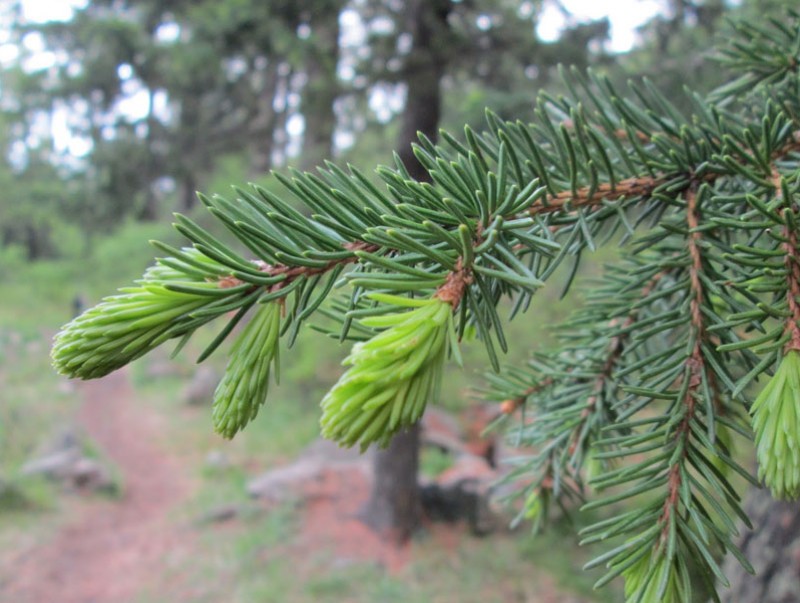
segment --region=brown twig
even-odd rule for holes
[[[582,187],[576,191],[564,190],[544,200],[538,200],[524,212],[529,215],[537,215],[561,211],[566,205],[571,209],[596,206],[608,201],[615,200],[621,197],[629,198],[634,197],[647,197],[659,186],[677,178],[680,174],[662,174],[654,176],[636,176],[622,180],[614,184],[608,183],[600,183],[595,186]],[[726,174],[709,173],[699,176],[693,173],[688,173],[685,186],[671,192],[677,196],[699,186],[702,182],[711,183]],[[775,161],[784,157],[790,153],[800,151],[800,131],[794,133],[788,142],[772,153],[771,159]]]
[[[675,441],[684,440],[682,458],[689,452],[685,442],[690,436],[696,408],[695,394],[702,384],[702,378],[705,368],[701,345],[706,333],[702,314],[703,288],[699,275],[702,271],[701,232],[697,229],[699,225],[699,212],[697,206],[697,187],[692,187],[687,193],[687,225],[690,231],[688,246],[690,259],[689,272],[692,295],[690,302],[690,317],[693,333],[694,345],[686,364],[688,386],[681,402],[685,406],[684,416],[677,428]],[[662,540],[668,537],[670,518],[679,505],[682,476],[680,471],[681,463],[677,462],[671,466],[667,479],[668,493],[659,522],[662,526]]]
[[[531,386],[528,388],[515,398],[507,399],[500,403],[500,414],[509,415],[514,413],[519,408],[523,406],[528,397],[533,394],[543,390],[553,384],[554,380],[552,377],[547,377],[535,385]]]
[[[662,174],[654,176],[636,176],[613,183],[600,183],[594,186],[586,186],[576,191],[564,190],[545,200],[539,200],[525,211],[525,215],[538,215],[600,205],[608,201],[621,198],[644,197],[650,196],[656,188],[679,176],[675,174],[671,175]],[[259,261],[253,262],[265,273],[271,276],[286,275],[285,279],[266,288],[271,292],[280,291],[298,278],[312,276],[324,273],[338,266],[358,262],[358,256],[354,254],[343,259],[332,260],[320,267],[273,265]],[[438,298],[447,300],[456,307],[463,294],[463,289],[472,277],[468,270],[461,268],[448,274],[448,280],[437,293]],[[696,189],[701,182],[712,182],[723,175],[708,173],[702,176],[688,174],[685,187],[670,192],[676,195]],[[792,152],[800,151],[800,132],[795,132],[789,142],[772,154],[772,159],[776,160]],[[354,252],[360,250],[374,252],[380,249],[380,245],[359,241],[344,244],[344,248]],[[244,284],[241,280],[231,276],[223,276],[218,281],[220,288],[228,288]],[[800,349],[800,334],[797,340]]]
[[[625,179],[614,184],[608,183],[602,183],[594,187],[583,187],[574,193],[570,190],[561,191],[544,202],[539,201],[527,210],[528,215],[537,215],[562,211],[567,204],[570,209],[598,205],[606,201],[623,197],[628,198],[632,197],[649,196],[659,186],[668,181],[666,176],[660,177],[642,176]]]
[[[472,281],[472,274],[470,269],[464,267],[462,258],[458,258],[455,270],[451,271],[446,278],[446,282],[439,287],[433,296],[445,302],[450,303],[453,309],[457,308],[463,296],[465,289]]]
[[[800,351],[800,315],[800,306],[797,301],[800,297],[800,254],[798,254],[798,240],[796,232],[787,225],[784,229],[784,236],[787,240],[782,244],[785,251],[784,262],[787,273],[787,291],[786,295],[788,307],[790,314],[786,321],[786,332],[791,336],[784,349],[785,353],[791,350]],[[785,212],[792,211],[787,208]]]
[[[286,275],[285,279],[266,287],[269,292],[274,292],[285,288],[295,280],[302,277],[309,277],[324,273],[338,266],[354,263],[359,259],[355,251],[376,252],[381,246],[361,241],[344,243],[343,248],[354,253],[352,256],[340,259],[331,260],[323,266],[318,267],[296,266],[289,266],[281,264],[272,264],[259,260],[251,261],[262,272],[270,276],[277,276]],[[229,288],[241,285],[245,282],[233,276],[228,275],[222,277],[217,281],[220,288]],[[253,291],[258,287],[254,286]]]
[[[784,235],[786,239],[783,245],[785,251],[784,262],[787,273],[787,302],[790,315],[786,322],[786,332],[791,336],[784,349],[785,353],[791,350],[800,351],[800,326],[798,322],[800,318],[800,306],[797,301],[800,297],[800,259],[798,255],[798,240],[795,231],[787,226],[784,226]],[[791,211],[786,208],[786,212]]]
[[[794,350],[800,352],[800,305],[798,301],[800,297],[800,254],[798,250],[798,239],[795,230],[789,227],[787,214],[793,210],[787,207],[783,211],[785,223],[782,234],[785,240],[781,245],[785,252],[784,259],[784,266],[786,270],[787,286],[786,299],[789,311],[789,315],[786,320],[784,333],[790,336],[784,348],[784,353]],[[776,199],[782,198],[782,176],[773,164],[771,176],[771,182],[775,190]]]

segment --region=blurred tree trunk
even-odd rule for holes
[[[139,221],[146,222],[152,222],[158,220],[158,205],[157,198],[150,183],[146,182],[142,184],[143,188],[143,199],[136,217]]]
[[[428,175],[413,155],[411,144],[417,141],[417,131],[422,132],[432,140],[436,140],[441,111],[440,83],[445,67],[442,48],[437,48],[438,33],[446,29],[450,0],[408,0],[406,4],[408,31],[412,33],[414,44],[406,64],[407,98],[398,143],[399,154],[410,175],[417,180],[426,180]],[[420,525],[422,508],[417,480],[419,461],[419,424],[397,435],[387,449],[376,451],[374,463],[374,478],[371,496],[365,511],[365,520],[374,529],[401,542],[407,540]]]
[[[137,214],[137,220],[146,222],[158,220],[159,215],[158,200],[153,189],[153,181],[158,171],[158,160],[155,154],[153,141],[155,137],[156,121],[153,111],[154,107],[154,91],[148,87],[146,115],[145,121],[147,128],[147,132],[144,138],[143,143],[148,152],[140,176],[140,184],[143,195],[143,201]]]
[[[37,226],[31,223],[27,223],[24,229],[24,243],[26,251],[26,259],[31,262],[56,256],[55,255],[51,239],[51,230],[49,224],[44,224]]]
[[[336,125],[336,117],[334,103],[339,93],[337,71],[339,56],[339,14],[343,3],[339,0],[323,0],[316,3],[311,12],[309,20],[310,32],[305,63],[307,80],[302,97],[302,110],[305,122],[304,138],[301,160],[301,169],[308,170],[320,165],[332,156],[333,136]]]
[[[180,185],[180,191],[181,197],[180,206],[180,210],[184,212],[190,212],[197,202],[197,192],[198,188],[196,179],[193,171],[190,169],[184,176]]]
[[[179,211],[187,213],[192,211],[198,201],[196,194],[197,188],[203,184],[197,179],[208,174],[213,167],[213,162],[208,160],[210,142],[203,139],[202,133],[209,133],[209,126],[206,122],[207,118],[203,111],[201,98],[188,96],[181,100],[179,127],[175,142],[179,159],[175,171],[178,182],[178,195]]]
[[[767,490],[751,489],[744,509],[754,524],[754,530],[745,532],[737,543],[756,570],[756,575],[749,575],[731,555],[727,556],[723,570],[731,583],[730,589],[722,589],[722,603],[795,603],[800,600],[800,505],[796,502],[775,501]]]
[[[263,176],[272,168],[275,130],[278,120],[278,116],[275,107],[275,100],[280,80],[280,59],[276,56],[271,56],[263,73],[263,78],[257,100],[258,106],[255,111],[255,115],[250,127],[252,134],[249,171],[253,177]]]
[[[371,495],[364,514],[364,521],[376,531],[400,543],[405,541],[419,528],[422,508],[417,478],[419,462],[419,424],[398,433],[391,442],[388,448],[376,451],[373,463],[373,483]]]

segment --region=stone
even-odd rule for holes
[[[492,466],[496,466],[496,453],[497,437],[495,433],[487,432],[488,427],[498,416],[497,411],[494,405],[476,404],[466,408],[463,414],[465,447],[471,454],[484,457]]]
[[[493,469],[484,457],[466,453],[457,456],[451,466],[445,470],[438,476],[436,481],[445,486],[452,486],[464,481],[470,481],[479,482],[486,485],[487,488],[498,477],[498,473]]]
[[[330,440],[322,438],[318,438],[310,444],[300,453],[299,458],[311,459],[315,458],[324,460],[330,463],[346,463],[363,461],[371,456],[372,448],[362,454],[357,447],[346,448],[338,445]]]
[[[356,449],[342,448],[327,440],[318,439],[306,448],[295,461],[287,465],[270,470],[248,481],[247,492],[251,497],[277,501],[292,500],[302,496],[304,490],[310,483],[320,481],[327,471],[345,471],[355,469],[361,470],[368,474],[370,469],[370,460],[369,453],[361,455]]]
[[[214,508],[210,510],[197,519],[196,523],[202,524],[213,523],[219,523],[232,520],[239,516],[240,512],[239,506],[235,504],[226,504]]]
[[[112,493],[117,491],[117,485],[108,469],[97,460],[84,457],[78,460],[71,468],[71,472],[68,478],[74,488],[87,491]]]
[[[261,515],[267,511],[269,507],[256,503],[251,504],[233,503],[225,503],[214,507],[205,512],[194,520],[194,525],[199,525],[228,522],[237,519],[252,519]]]
[[[212,450],[207,453],[205,460],[205,467],[214,471],[223,471],[229,469],[231,465],[228,455],[219,450]]]
[[[465,451],[460,425],[455,417],[446,411],[436,407],[428,407],[421,421],[421,431],[420,436],[422,445],[435,446],[443,451],[453,454],[459,454]]]
[[[20,471],[21,475],[25,476],[40,475],[53,479],[63,479],[69,476],[73,467],[81,458],[80,450],[76,448],[71,448],[58,451],[45,456],[28,461],[22,467]]]
[[[315,481],[321,478],[325,466],[321,459],[300,459],[288,465],[268,471],[249,481],[247,487],[247,494],[254,498],[261,498],[276,502],[290,500],[301,495],[302,489],[311,481]]]
[[[498,523],[495,515],[490,508],[488,495],[475,481],[463,481],[451,486],[447,486],[434,482],[420,484],[420,493],[422,505],[426,516],[433,521],[455,522],[465,520],[473,534],[481,536],[490,533],[496,529]]]
[[[20,475],[24,477],[41,476],[59,483],[63,489],[110,493],[116,492],[118,486],[107,466],[99,460],[88,457],[84,454],[85,446],[83,440],[73,428],[64,428],[41,447],[38,455],[24,464],[20,470]]]
[[[197,369],[184,391],[182,397],[185,403],[192,405],[210,405],[212,401],[215,390],[221,378],[221,376],[214,367],[207,365],[202,365]]]

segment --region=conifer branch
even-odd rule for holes
[[[584,428],[607,384],[614,379],[614,371],[625,350],[626,344],[641,310],[640,308],[633,308],[622,323],[616,317],[609,322],[609,331],[613,331],[619,326],[621,330],[612,336],[608,345],[606,358],[594,382],[593,391],[586,401],[586,406],[581,413],[580,422],[574,429],[572,435],[572,441],[568,448],[568,452],[572,460],[579,445],[587,448],[589,444]],[[642,299],[646,299],[669,270],[665,270],[655,274],[642,289],[640,294]],[[575,463],[577,469],[579,464]]]
[[[703,268],[701,245],[702,235],[698,229],[700,224],[699,213],[697,206],[698,194],[694,187],[687,192],[687,224],[689,228],[688,246],[691,263],[688,269],[691,295],[690,310],[693,345],[691,353],[686,361],[686,371],[683,375],[688,384],[682,387],[684,393],[681,402],[684,408],[682,420],[675,432],[674,446],[681,449],[680,456],[672,461],[667,480],[668,493],[659,522],[662,527],[660,547],[668,537],[673,514],[677,512],[680,501],[680,494],[685,472],[684,464],[691,445],[689,441],[692,436],[692,425],[695,420],[696,399],[700,396],[699,392],[705,371],[705,364],[701,345],[706,333],[702,312],[704,301],[704,291],[700,278]]]
[[[619,542],[588,565],[608,567],[599,585],[623,575],[627,603],[687,603],[695,573],[714,591],[714,581],[726,584],[716,559],[728,551],[749,567],[732,542],[736,517],[747,521],[731,474],[755,481],[732,453],[732,433],[749,437],[748,410],[756,439],[759,476],[777,496],[800,497],[800,425],[796,394],[800,389],[800,231],[796,201],[800,196],[800,146],[798,80],[800,14],[790,11],[788,19],[763,28],[746,23],[723,56],[739,74],[707,98],[691,95],[691,116],[679,110],[648,82],[631,84],[626,95],[597,74],[572,72],[566,81],[571,97],[538,96],[533,123],[507,122],[487,112],[488,132],[479,134],[466,127],[463,141],[443,131],[439,147],[422,135],[413,151],[430,178],[415,181],[401,162],[376,170],[380,185],[355,170],[328,164],[317,173],[275,174],[290,199],[259,188],[237,191],[238,199],[200,198],[246,254],[182,215],[174,224],[193,246],[181,249],[155,243],[166,254],[137,281],[68,324],[57,337],[51,354],[59,372],[84,378],[100,377],[176,337],[179,349],[198,327],[224,315],[234,314],[199,358],[210,356],[249,312],[254,317],[236,337],[214,407],[215,429],[230,437],[256,415],[278,363],[279,338],[286,336],[290,347],[299,329],[318,311],[334,325],[326,334],[355,342],[345,361],[347,369],[322,401],[321,433],[346,446],[386,445],[398,429],[414,424],[437,394],[447,358],[458,360],[466,332],[483,344],[494,372],[487,375],[487,399],[500,401],[501,419],[531,406],[534,420],[523,419],[510,433],[533,454],[519,456],[509,476],[524,499],[520,516],[540,521],[549,505],[583,501],[585,483],[606,494],[582,506],[610,513],[582,531],[584,542]],[[512,302],[511,319],[530,308],[532,296],[566,262],[573,262],[568,289],[582,253],[620,238],[628,255],[608,268],[585,304],[560,331],[555,352],[536,352],[525,367],[500,367],[499,352],[508,350],[501,300]],[[749,409],[750,385],[771,375]]]
[[[599,206],[618,199],[650,198],[658,188],[670,183],[681,182],[678,186],[671,187],[670,196],[676,197],[692,188],[704,183],[712,183],[718,179],[730,175],[726,172],[708,172],[701,175],[691,172],[683,174],[649,176],[634,176],[615,183],[602,182],[573,191],[563,190],[550,197],[538,200],[526,212],[533,216],[551,213],[557,213],[583,207]],[[784,159],[793,153],[800,152],[800,130],[792,133],[781,147],[773,151],[770,157],[773,162]],[[739,162],[744,166],[745,160],[740,158]]]

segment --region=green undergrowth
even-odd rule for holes
[[[0,332],[0,583],[2,583],[6,569],[14,567],[14,559],[54,532],[63,520],[60,510],[58,487],[44,477],[22,475],[21,468],[25,462],[35,457],[40,446],[69,422],[79,400],[75,392],[64,386],[64,381],[50,370],[47,352],[48,343],[42,335]],[[5,306],[0,312],[5,313]]]
[[[151,238],[174,243],[179,240],[169,225],[130,223],[119,228],[112,236],[94,241],[89,249],[72,249],[59,259],[26,262],[17,248],[0,249],[0,279],[3,283],[3,302],[0,308],[0,333],[16,333],[25,336],[45,333],[51,335],[74,315],[74,301],[79,295],[85,308],[96,303],[103,297],[112,294],[116,288],[126,286],[141,275],[143,271],[153,260],[155,249],[146,242]]]
[[[514,601],[540,602],[578,598],[586,602],[610,603],[620,596],[613,590],[593,591],[591,585],[597,575],[580,571],[581,566],[589,557],[590,551],[578,550],[567,525],[557,525],[551,530],[533,539],[525,532],[497,534],[482,538],[470,536],[459,527],[449,528],[450,536],[440,538],[441,528],[418,537],[411,543],[410,564],[391,573],[379,562],[337,556],[334,551],[324,548],[309,552],[303,549],[297,531],[303,512],[287,504],[266,513],[243,518],[236,526],[203,529],[201,547],[207,552],[188,578],[202,595],[197,601],[228,601],[242,603],[253,601],[347,603],[430,603],[437,602],[482,603]],[[165,599],[154,596],[142,599],[140,603],[156,603]]]
[[[74,414],[80,403],[80,396],[75,386],[54,372],[50,364],[49,354],[52,336],[58,328],[73,316],[75,296],[81,296],[84,305],[92,304],[138,277],[153,258],[154,249],[145,242],[150,238],[174,239],[169,225],[130,223],[119,228],[112,237],[97,239],[88,247],[81,241],[66,249],[61,259],[27,263],[16,248],[0,249],[0,279],[3,283],[3,300],[0,309],[0,462],[0,527],[15,528],[22,520],[17,516],[24,512],[54,511],[57,498],[56,487],[44,479],[20,476],[20,467],[40,451],[40,447],[74,422]],[[103,454],[88,442],[84,451],[89,457],[99,457]],[[8,513],[16,516],[7,527],[1,525]],[[112,476],[119,487],[121,479],[112,469]]]
[[[0,516],[5,512],[47,508],[51,505],[54,494],[53,487],[40,478],[22,476],[20,470],[24,463],[34,457],[42,443],[51,438],[70,421],[79,399],[75,391],[50,369],[47,354],[48,342],[41,336],[32,335],[27,337],[5,335],[0,338],[0,389],[2,396],[0,403],[0,482],[5,483],[0,499]]]

